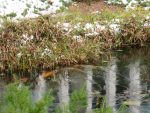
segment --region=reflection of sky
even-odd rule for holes
[[[112,59],[112,62],[111,60],[106,68],[106,76],[105,80],[106,88],[106,99],[107,103],[111,108],[112,106],[114,111],[115,111],[116,97],[116,76],[117,70],[116,59]]]
[[[141,91],[140,76],[140,61],[138,60],[134,63],[130,63],[129,68],[129,76],[130,80],[129,89],[129,101],[135,105],[131,106],[130,105],[130,109],[132,113],[140,113],[141,96]]]
[[[106,96],[108,105],[113,107],[113,110],[116,111],[116,99],[118,99],[118,97],[116,93],[119,83],[118,81],[123,82],[125,82],[124,80],[129,81],[127,82],[126,82],[125,86],[127,89],[123,89],[125,92],[128,89],[128,92],[126,93],[127,99],[135,102],[135,105],[129,107],[132,112],[133,113],[150,113],[147,111],[149,108],[150,103],[149,101],[140,107],[141,101],[141,86],[140,75],[141,71],[140,66],[140,61],[137,60],[136,62],[132,63],[129,64],[129,67],[125,76],[126,76],[126,79],[121,80],[118,76],[120,76],[118,73],[118,72],[120,68],[117,64],[116,59],[111,60],[106,67],[105,74],[106,76],[103,78],[104,72],[103,75],[95,74],[98,73],[96,72],[101,73],[102,70],[96,70],[91,66],[86,66],[80,70],[82,70],[82,72],[78,71],[75,69],[70,69],[72,70],[67,69],[63,70],[60,75],[59,77],[59,81],[58,92],[59,105],[64,105],[69,103],[69,97],[70,99],[69,93],[75,90],[79,90],[82,86],[86,85],[87,91],[87,95],[88,99],[87,100],[87,105],[88,103],[86,110],[87,113],[92,110],[92,105],[94,97],[94,95],[92,95],[92,91],[94,91],[95,89],[95,85],[101,84],[105,84],[104,90],[105,89],[106,91]],[[104,81],[100,79],[103,79],[104,79],[105,83],[100,82],[102,81]],[[95,79],[95,75],[98,76],[102,76],[100,77],[96,77]],[[125,68],[127,67],[123,65],[122,67]],[[97,92],[99,90],[100,92],[100,89],[96,89]]]
[[[92,77],[93,75],[92,66],[86,66],[85,68],[85,72],[87,75],[86,87],[87,91],[87,98],[88,96],[87,103],[87,108],[86,113],[91,113],[92,109],[92,99],[93,101],[92,94]]]
[[[58,94],[59,96],[59,102],[60,106],[64,105],[68,105],[69,101],[69,81],[68,74],[68,70],[64,70],[64,71],[63,75],[60,75],[60,79],[59,90]]]
[[[37,83],[34,89],[33,90],[33,101],[35,102],[40,101],[43,97],[46,91],[46,80],[40,75],[37,80]]]

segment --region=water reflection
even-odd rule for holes
[[[68,70],[67,69],[65,70],[64,71],[62,75],[59,75],[60,79],[59,77],[60,81],[58,94],[59,102],[60,106],[64,105],[68,105],[69,101],[69,80],[68,76],[69,78],[68,74]]]
[[[87,76],[86,82],[87,96],[87,106],[86,113],[91,113],[92,109],[92,100],[93,102],[92,93],[92,80],[93,82],[92,78],[93,80],[92,76],[93,76],[92,66],[86,66],[84,70]]]
[[[127,102],[127,104],[132,113],[150,113],[150,106],[149,108],[150,102],[149,94],[150,92],[150,58],[148,57],[145,58],[144,54],[149,52],[148,51],[139,56],[135,54],[136,52],[131,51],[130,54],[126,53],[126,54],[122,53],[123,55],[117,55],[109,61],[106,65],[101,68],[98,65],[98,68],[93,66],[83,66],[67,68],[58,71],[60,71],[60,72],[56,77],[57,80],[53,84],[51,80],[46,82],[42,76],[39,76],[39,78],[37,78],[37,84],[36,84],[34,89],[33,90],[33,95],[34,101],[39,101],[42,97],[47,89],[52,89],[50,88],[56,89],[56,95],[53,95],[57,97],[56,101],[57,105],[59,104],[60,106],[69,104],[70,99],[70,95],[74,90],[78,90],[84,86],[86,86],[87,100],[87,108],[84,109],[82,113],[87,112],[85,113],[89,113],[93,110],[91,109],[100,106],[100,104],[97,105],[97,98],[101,101],[99,98],[94,95],[95,91],[100,92],[101,95],[106,96],[107,104],[112,107],[114,112],[117,112],[117,107],[121,104]],[[3,81],[0,81],[0,96],[3,91],[3,90],[4,84],[3,86]],[[143,97],[143,93],[148,97],[141,98],[142,95]]]
[[[134,63],[130,63],[129,68],[129,76],[130,80],[129,89],[129,97],[130,97],[129,99],[131,104],[133,104],[131,107],[130,105],[130,109],[132,113],[140,113],[141,96],[141,90],[140,75],[140,60],[135,61]]]
[[[116,61],[118,61],[116,59],[112,59],[108,64],[108,66],[106,68],[106,76],[105,80],[106,90],[106,101],[108,106],[112,107],[114,112],[117,110],[115,110],[116,100],[116,84],[117,80],[116,82],[117,67]]]
[[[78,71],[75,69],[64,69],[58,76],[59,80],[58,89],[58,96],[59,104],[60,106],[67,105],[69,104],[70,96],[69,97],[70,93],[74,90],[78,90],[84,86],[85,85],[86,85],[87,99],[87,107],[85,111],[87,113],[91,113],[93,107],[93,103],[94,99],[93,91],[95,88],[93,84],[103,84],[105,85],[101,85],[106,87],[102,88],[105,90],[106,101],[108,106],[112,107],[114,112],[117,112],[117,105],[118,95],[122,95],[123,92],[124,94],[125,100],[121,101],[126,101],[129,106],[131,112],[134,113],[141,113],[141,97],[142,89],[141,82],[141,78],[140,74],[141,74],[140,64],[140,60],[136,60],[129,63],[128,70],[125,69],[127,65],[123,66],[123,71],[129,71],[127,72],[122,72],[127,74],[125,75],[118,74],[118,70],[121,69],[121,65],[118,69],[118,62],[116,58],[112,58],[105,68],[105,72],[101,75],[99,74],[95,74],[101,72],[102,70],[97,69],[93,69],[93,66],[84,66],[84,68],[81,68],[82,71]],[[34,100],[37,101],[41,99],[43,95],[46,90],[46,82],[42,76],[39,76],[36,87],[33,91],[34,96]],[[127,87],[120,92],[117,91],[119,81],[127,83],[122,86],[123,87]],[[121,76],[125,76],[129,79],[123,79],[123,81],[119,77]],[[100,76],[102,77],[95,78],[95,76]],[[104,81],[104,82],[101,81],[105,80]],[[97,90],[100,91],[100,90],[101,89]],[[143,86],[144,88],[144,83]]]
[[[33,90],[33,101],[36,102],[42,99],[47,89],[46,82],[46,81],[42,75],[38,75],[40,76],[37,78],[37,84],[36,84],[34,89]]]

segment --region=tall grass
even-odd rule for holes
[[[31,95],[32,95],[30,90],[28,86],[20,85],[18,83],[14,83],[12,84],[7,85],[6,90],[3,98],[1,102],[0,100],[0,113],[48,113],[48,110],[50,106],[52,106],[54,98],[51,91],[45,94],[42,99],[35,103],[34,104]],[[81,90],[75,91],[71,94],[69,105],[62,105],[57,107],[54,111],[54,113],[82,113],[86,111],[87,104],[87,100],[86,89],[84,88],[79,89]],[[106,104],[106,99],[104,99],[103,104],[102,102],[101,108],[93,109],[92,113],[113,113],[113,109]],[[117,112],[120,113],[130,113],[125,109],[127,109],[126,106],[121,106]]]
[[[43,15],[37,18],[31,19],[27,19],[17,22],[5,21],[3,26],[0,31],[0,61],[1,59],[0,68],[0,72],[5,70],[14,71],[12,70],[30,71],[36,68],[45,69],[50,68],[48,69],[53,69],[58,66],[66,66],[74,64],[81,64],[94,63],[98,61],[104,55],[112,49],[120,47],[124,47],[134,45],[143,45],[150,42],[150,29],[143,26],[144,22],[149,22],[149,20],[144,20],[146,19],[142,17],[148,16],[149,12],[139,8],[138,9],[132,10],[127,12],[122,10],[120,11],[118,10],[114,12],[106,9],[99,13],[95,14],[85,14],[77,10],[75,11],[66,11],[64,15],[60,16],[57,14],[53,17],[49,15]],[[89,23],[94,25],[96,21],[101,26],[105,26],[106,29],[103,30],[97,29],[98,35],[94,36],[85,36],[89,33],[94,33],[89,30],[84,30],[85,24]],[[117,23],[120,27],[119,34],[116,35],[109,27],[110,24],[117,24],[113,22],[116,18],[117,19],[121,20]],[[69,23],[71,27],[67,33],[63,28],[63,23]],[[80,23],[81,24],[79,29],[74,29],[74,27]],[[79,36],[79,40],[82,42],[78,42],[78,37],[74,39],[73,36]],[[60,24],[57,23],[60,22]]]
[[[78,113],[82,112],[86,109],[87,105],[87,97],[86,92],[84,87],[79,90],[78,91],[74,91],[71,95],[69,105],[64,105],[58,106],[55,113]]]
[[[3,94],[4,96],[0,105],[1,105],[0,108],[0,113],[47,113],[48,111],[49,106],[51,105],[53,100],[53,95],[52,97],[51,91],[44,95],[43,99],[35,103],[34,104],[31,96],[31,90],[30,92],[29,87],[16,83],[12,83],[14,84],[9,84],[6,88],[6,90],[4,94]]]

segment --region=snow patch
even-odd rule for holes
[[[63,5],[62,1],[60,0],[51,0],[52,3],[52,5],[50,4],[49,3],[50,0],[0,0],[1,4],[0,2],[0,14],[1,16],[5,16],[10,18],[17,19],[27,18],[31,18],[39,16],[39,14],[43,14],[56,13],[56,11],[60,9]],[[72,2],[69,0],[63,0],[66,2]]]

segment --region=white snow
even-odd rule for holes
[[[26,44],[34,39],[34,36],[33,35],[29,36],[29,35],[25,33],[26,34],[22,34],[21,44],[25,45]]]
[[[122,0],[122,3],[126,5],[128,2],[127,0]]]
[[[80,43],[84,42],[83,41],[83,40],[82,36],[73,36],[73,39]]]
[[[51,51],[47,46],[41,54],[41,58],[42,58],[46,56],[51,56],[53,52],[52,53],[52,49]]]
[[[143,9],[147,10],[150,10],[150,6],[148,6]]]
[[[150,16],[146,16],[145,19],[149,20],[150,18]]]
[[[128,12],[129,9],[133,9],[137,6],[140,6],[142,4],[146,4],[146,6],[144,6],[145,10],[150,10],[150,5],[149,7],[150,0],[140,0],[140,3],[139,0],[107,0],[105,1],[109,4],[120,4],[118,5],[122,4],[126,6],[127,7],[125,7]]]
[[[119,24],[111,23],[113,24],[109,24],[111,25],[109,26],[111,30],[114,30],[112,31],[116,34],[120,33],[120,29]]]
[[[100,24],[101,23],[95,22],[94,21],[96,31],[101,31],[105,29],[107,28],[105,26]]]
[[[92,29],[94,27],[93,24],[89,23],[86,23],[85,25],[85,29]]]
[[[48,0],[46,0],[43,2],[40,0],[0,0],[0,14],[1,16],[5,16],[13,13],[16,14],[15,20],[16,19],[21,18],[36,17],[39,15],[35,13],[38,13],[43,14],[54,13],[63,6],[63,2],[62,4],[61,0],[52,0],[53,4],[51,6],[48,2]],[[64,1],[68,2],[71,0],[66,0]]]
[[[134,9],[138,4],[139,3],[135,0],[131,0],[131,2],[129,2],[129,3],[126,7],[127,12],[129,9]]]
[[[17,58],[21,58],[21,57],[23,54],[21,52],[17,54]]]
[[[69,31],[69,30],[71,27],[70,23],[63,23],[63,25],[62,26],[65,31]]]
[[[81,23],[80,22],[78,23],[74,26],[74,29],[80,29],[81,27]]]
[[[144,27],[150,27],[150,23],[144,23]]]

